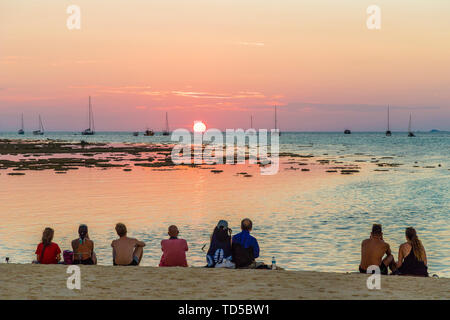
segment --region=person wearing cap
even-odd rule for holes
[[[231,268],[235,265],[230,261],[232,260],[231,241],[231,229],[228,228],[228,222],[224,220],[220,220],[217,225],[214,229],[212,235],[211,234],[210,246],[206,256],[207,260],[207,267],[226,267]]]
[[[93,265],[97,263],[94,251],[94,242],[91,240],[89,238],[87,225],[81,224],[78,230],[79,238],[73,240],[71,244],[73,251],[73,264]]]
[[[188,247],[186,239],[178,239],[179,231],[176,225],[171,225],[168,229],[168,234],[170,238],[161,241],[161,249],[163,253],[160,262],[159,267],[186,267],[188,266],[186,258],[186,251],[188,251]]]

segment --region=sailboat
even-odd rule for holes
[[[21,116],[21,129],[18,130],[18,133],[19,135],[23,135],[25,133],[24,130],[24,122],[23,113]]]
[[[274,112],[274,120],[275,130],[279,129],[277,127],[277,108],[275,105]],[[281,135],[281,133],[282,132],[278,131],[278,135]]]
[[[163,137],[164,136],[166,136],[170,135],[169,127],[168,118],[168,114],[166,111],[166,124],[165,128],[162,132]]]
[[[89,128],[84,130],[82,133],[82,135],[94,135],[95,133],[94,126],[94,122],[92,109],[91,102],[91,98],[89,95]]]
[[[408,137],[415,137],[415,135],[411,130],[411,119],[412,117],[410,113],[409,123],[408,130]]]
[[[39,129],[34,131],[33,132],[34,135],[44,135],[44,128],[41,117],[39,114]]]
[[[392,132],[390,130],[390,109],[388,105],[388,111],[387,126],[386,136],[391,136],[392,134]]]
[[[154,136],[154,131],[150,129],[148,129],[148,126],[144,133],[144,136]]]

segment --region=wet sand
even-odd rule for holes
[[[354,274],[296,271],[246,270],[238,270],[191,268],[122,267],[104,266],[81,266],[81,290],[69,290],[66,285],[67,279],[70,275],[66,273],[67,265],[0,264],[0,299],[162,299],[333,299],[450,299],[450,278],[425,278],[390,276],[381,276],[381,290],[368,290],[366,286],[367,275]]]

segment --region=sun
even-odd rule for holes
[[[206,131],[206,125],[201,121],[195,121],[193,127],[194,132],[198,133],[202,133]]]

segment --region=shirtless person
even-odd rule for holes
[[[373,224],[372,230],[370,238],[363,241],[361,247],[361,262],[359,268],[360,273],[366,273],[369,266],[374,265],[379,266],[382,275],[388,275],[388,267],[394,272],[396,269],[396,264],[388,243],[384,242],[383,238],[382,227],[380,224]],[[386,256],[383,260],[383,258],[386,253]]]
[[[121,223],[117,223],[115,229],[120,238],[116,240],[112,241],[111,245],[113,249],[113,265],[131,266],[135,266],[139,265],[143,255],[143,248],[145,245],[145,243],[136,239],[127,237],[127,229],[125,225]]]

